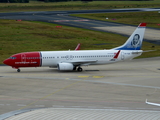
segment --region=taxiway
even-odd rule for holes
[[[95,66],[83,67],[84,71],[82,72],[61,72],[56,69],[47,68],[43,67],[37,68],[26,68],[22,69],[21,68],[22,72],[18,73],[10,67],[6,66],[1,66],[0,69],[0,89],[0,115],[11,111],[28,109],[39,108],[66,108],[99,109],[110,109],[129,110],[160,111],[160,107],[149,105],[144,103],[147,98],[150,102],[160,103],[160,65],[160,60],[159,56],[154,58],[138,59],[126,62],[121,62],[116,64],[112,64],[100,66]]]

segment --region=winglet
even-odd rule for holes
[[[138,27],[146,27],[146,23],[140,23]]]
[[[80,50],[80,44],[81,46],[80,42],[75,49],[76,50]]]
[[[156,103],[148,102],[146,98],[146,100],[145,103],[150,105],[159,106],[160,106],[160,104]]]
[[[120,53],[120,50],[119,50],[114,57],[114,59],[117,59]]]

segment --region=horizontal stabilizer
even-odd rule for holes
[[[141,50],[137,51],[133,51],[132,54],[137,54],[147,52],[157,51],[155,50],[150,50],[144,51]]]
[[[139,54],[144,52],[141,50],[137,50],[139,51],[133,51],[132,54]]]
[[[142,52],[148,52],[157,51],[155,50],[149,50],[145,51]]]

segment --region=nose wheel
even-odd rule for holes
[[[20,69],[17,69],[17,72],[20,72]]]

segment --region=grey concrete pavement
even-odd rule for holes
[[[31,111],[18,115],[18,116],[16,115],[5,120],[8,120],[29,120],[33,120],[37,119],[38,120],[45,120],[43,119],[52,120],[125,120],[143,120],[141,119],[150,120],[159,120],[160,118],[160,112],[156,111],[152,111],[136,110],[124,110],[106,109],[86,109],[78,108],[80,109],[74,108],[45,108],[47,109],[42,109]]]
[[[47,68],[43,67],[39,68],[27,68],[21,69],[22,72],[18,73],[10,67],[6,66],[1,66],[0,69],[0,115],[11,111],[35,108],[81,108],[85,109],[89,108],[96,109],[119,109],[142,110],[156,110],[160,111],[160,107],[145,104],[145,100],[148,99],[148,101],[153,102],[160,103],[160,65],[160,57],[155,57],[157,58],[138,59],[126,62],[122,62],[114,64],[99,66],[95,66],[83,67],[84,71],[82,72],[61,72],[56,69]]]

